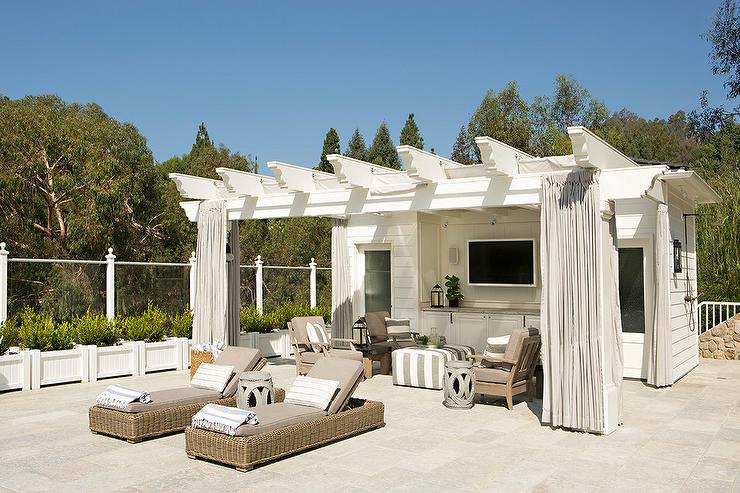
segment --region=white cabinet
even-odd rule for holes
[[[438,335],[447,337],[448,342],[452,343],[454,336],[452,333],[452,325],[451,312],[425,311],[422,314],[422,326],[420,332],[427,336],[431,334],[432,329],[436,329]]]
[[[489,314],[489,331],[490,337],[496,337],[510,335],[514,329],[524,327],[524,318],[522,315],[502,314],[494,314]]]
[[[487,314],[483,313],[467,313],[462,312],[458,313],[453,313],[453,325],[455,328],[454,332],[457,337],[456,344],[472,346],[476,349],[476,353],[480,353],[485,348],[486,340],[489,336],[489,319]]]
[[[535,328],[540,329],[540,316],[536,315],[526,315],[525,318],[525,324],[524,326],[528,328],[530,327],[534,327]]]

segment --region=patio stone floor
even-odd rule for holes
[[[608,437],[552,429],[539,423],[540,404],[517,401],[513,411],[508,411],[499,400],[477,405],[471,410],[447,410],[441,403],[443,392],[392,386],[391,377],[378,375],[360,385],[355,395],[385,402],[387,427],[286,459],[241,474],[234,469],[185,457],[183,433],[134,444],[90,433],[87,427],[87,410],[97,393],[113,381],[132,387],[153,390],[186,384],[187,372],[169,372],[88,383],[53,386],[39,391],[0,393],[0,491],[268,491],[341,492],[390,491],[683,491],[740,492],[740,362],[702,360],[701,365],[670,389],[656,390],[636,381],[624,382],[624,426]],[[277,386],[288,387],[295,376],[292,360],[271,360],[268,368]]]

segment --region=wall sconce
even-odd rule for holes
[[[681,255],[682,251],[682,245],[680,240],[674,239],[673,242],[673,273],[681,273],[682,271]]]

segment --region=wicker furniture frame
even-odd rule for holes
[[[130,443],[137,443],[145,439],[182,431],[191,424],[192,416],[207,404],[212,403],[236,408],[236,395],[229,397],[209,400],[200,402],[174,406],[162,409],[132,413],[95,406],[89,408],[89,428],[93,434],[102,434],[123,439]],[[275,388],[275,401],[281,403],[284,399],[285,393],[283,389]],[[263,368],[268,361],[262,357],[255,366],[257,370]]]
[[[350,399],[348,407],[343,411],[306,422],[247,437],[232,436],[200,429],[194,429],[188,426],[185,431],[186,452],[190,459],[201,458],[233,466],[239,471],[246,472],[261,464],[294,454],[384,426],[384,406],[381,402],[355,399]]]

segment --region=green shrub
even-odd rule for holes
[[[304,304],[289,302],[284,302],[262,315],[259,314],[255,306],[250,306],[242,310],[240,314],[240,320],[241,330],[248,332],[270,333],[274,330],[281,330],[287,328],[287,324],[293,317],[315,315],[322,316],[327,323],[330,323],[331,313],[330,307],[319,307],[312,309]]]
[[[19,329],[14,319],[8,319],[0,325],[0,355],[2,355],[12,346],[16,346],[20,345],[20,340]]]
[[[43,313],[37,313],[29,307],[25,307],[20,317],[19,330],[20,341],[22,346],[27,349],[38,349],[44,351],[70,349],[73,345],[73,339],[74,331],[72,325],[67,322],[62,323],[55,326],[50,316]]]
[[[176,337],[183,337],[192,338],[192,326],[193,322],[192,313],[187,305],[185,309],[181,314],[177,314],[169,318],[171,331],[172,335]]]
[[[120,331],[116,324],[109,322],[105,316],[100,314],[94,316],[89,309],[84,315],[74,319],[73,323],[75,338],[78,344],[85,345],[110,346],[114,345],[120,340]]]
[[[127,340],[138,341],[157,342],[163,340],[167,333],[167,317],[166,313],[149,302],[146,310],[140,316],[132,316],[126,317],[117,322],[118,325]]]

